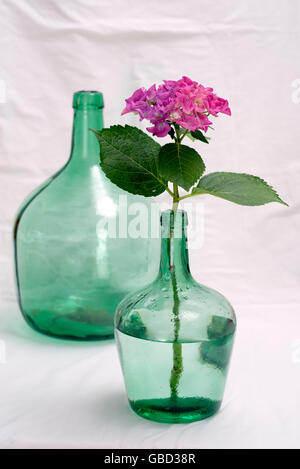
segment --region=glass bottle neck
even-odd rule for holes
[[[166,280],[171,280],[173,274],[175,273],[177,280],[183,279],[191,277],[189,265],[186,230],[187,222],[187,216],[186,212],[180,210],[176,212],[169,210],[161,213],[161,257],[159,275],[160,278]]]
[[[91,165],[99,164],[99,146],[96,137],[89,129],[94,129],[99,130],[103,128],[103,110],[100,108],[90,108],[74,109],[73,131],[72,138],[72,144],[70,160],[78,164]]]

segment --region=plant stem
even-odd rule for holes
[[[174,184],[173,185],[173,202],[172,209],[174,213],[174,217],[177,210],[180,198],[179,195],[178,185]]]
[[[173,306],[174,328],[173,357],[173,366],[171,372],[170,380],[171,400],[171,407],[176,406],[176,402],[178,398],[178,388],[180,379],[183,369],[182,344],[178,342],[180,325],[179,310],[179,306],[180,302],[178,294],[177,285],[176,274],[174,266],[173,252],[174,246],[174,226],[171,226],[170,235],[171,277],[173,293]],[[178,186],[174,183],[174,193],[173,204],[172,208],[174,216],[174,225],[178,205],[179,201],[179,195]]]
[[[191,193],[180,197],[179,200],[179,201],[183,200],[187,198],[193,197],[201,194],[199,193],[194,193],[196,194]]]
[[[169,196],[170,194],[173,199],[174,197],[174,193],[167,187],[166,186],[166,190],[169,194]]]
[[[180,143],[182,141],[188,132],[188,129],[186,130],[185,131],[180,139]]]

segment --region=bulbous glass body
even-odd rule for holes
[[[235,313],[229,302],[218,292],[197,283],[190,274],[186,237],[186,213],[181,211],[168,211],[161,214],[162,225],[161,258],[159,274],[155,281],[145,288],[126,297],[119,305],[115,319],[117,343],[130,405],[137,414],[145,418],[161,422],[178,423],[190,422],[203,419],[215,413],[221,405],[236,325]]]
[[[102,113],[103,103],[102,93],[93,92],[79,92],[74,94],[74,120],[71,157],[63,168],[40,187],[25,201],[16,218],[14,233],[16,275],[20,307],[27,322],[40,332],[59,337],[81,339],[101,339],[113,337],[113,320],[116,306],[126,294],[135,289],[137,284],[144,285],[156,276],[155,266],[149,262],[149,258],[159,258],[159,240],[144,238],[133,239],[124,231],[127,227],[126,221],[120,219],[127,216],[127,209],[131,203],[141,201],[149,207],[148,199],[131,195],[119,189],[106,178],[99,165],[99,147],[96,138],[89,129],[101,129],[103,125]],[[133,250],[135,254],[135,264],[131,260]]]

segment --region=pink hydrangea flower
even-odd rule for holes
[[[136,90],[130,98],[126,99],[126,106],[122,113],[134,112],[138,114],[141,120],[145,119],[150,121],[153,126],[147,128],[148,131],[158,137],[163,137],[167,135],[171,128],[170,124],[175,123],[188,130],[193,131],[199,129],[206,132],[212,123],[208,117],[211,115],[216,117],[220,113],[232,115],[227,100],[219,97],[214,93],[212,88],[205,87],[185,76],[178,81],[166,80],[157,88],[155,84],[148,89],[142,88]]]

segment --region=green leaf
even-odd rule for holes
[[[196,131],[191,131],[191,133],[192,137],[205,143],[209,144],[209,141],[201,131],[197,129]]]
[[[124,126],[117,125],[98,131],[92,130],[97,137],[100,147],[100,164],[106,176],[115,184],[122,189],[133,194],[139,194],[147,197],[156,196],[164,192],[167,188],[167,184],[160,176],[158,172],[158,157],[161,146],[144,132],[135,127],[126,125]]]
[[[230,201],[241,205],[252,206],[264,205],[264,204],[272,202],[278,202],[287,205],[285,202],[281,200],[273,188],[267,184],[264,180],[258,177],[251,175],[239,173],[223,172],[216,172],[205,175],[201,178],[198,184],[192,191],[195,194],[210,194]]]
[[[205,165],[200,155],[193,149],[187,146],[174,143],[170,143],[162,146],[159,155],[159,173],[163,178],[176,184],[188,191],[190,188],[199,178],[205,172]]]

